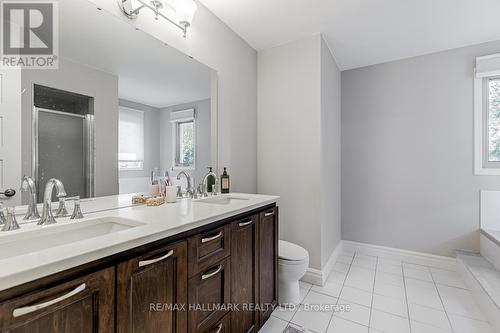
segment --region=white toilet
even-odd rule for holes
[[[309,254],[305,249],[295,244],[283,240],[279,240],[278,268],[279,284],[279,305],[296,304],[300,303],[299,283],[299,279],[302,278],[305,273],[309,263]]]

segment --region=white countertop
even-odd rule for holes
[[[34,223],[22,224],[20,230],[5,232],[0,232],[0,245],[11,242],[15,248],[15,238],[22,238],[23,234],[38,229],[42,232],[48,232],[64,225],[76,224],[97,219],[124,219],[143,224],[139,226],[118,232],[78,241],[12,257],[0,259],[0,291],[87,263],[143,245],[159,240],[230,217],[247,211],[277,202],[279,197],[275,196],[231,193],[231,196],[243,198],[248,200],[237,200],[226,205],[212,204],[195,200],[184,199],[172,204],[166,204],[156,207],[137,206],[127,207],[126,203],[130,202],[130,195],[111,196],[92,200],[94,205],[87,203],[84,212],[85,218],[77,221],[72,221],[67,218],[57,219],[59,224],[48,226],[38,226]]]

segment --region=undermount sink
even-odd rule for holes
[[[250,199],[241,197],[233,196],[223,196],[221,197],[212,197],[199,200],[199,202],[222,205],[228,205],[235,202],[239,202],[247,200],[249,200]]]
[[[59,246],[116,233],[143,225],[142,223],[120,218],[102,218],[79,222],[61,222],[57,224],[45,227],[36,226],[32,230],[10,234],[7,231],[0,235],[0,260],[18,256],[30,253],[34,253]]]

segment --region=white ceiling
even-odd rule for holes
[[[230,0],[199,0],[209,9],[258,51],[315,34],[322,33],[342,70],[370,65],[500,39],[500,0]]]
[[[141,31],[137,31],[129,24],[104,11],[97,10],[96,6],[85,0],[59,1],[60,12],[59,16],[60,22],[59,34],[60,40],[60,53],[63,57],[118,76],[119,80],[119,97],[159,108],[210,98],[211,88],[211,69],[195,60]]]

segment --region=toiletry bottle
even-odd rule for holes
[[[150,194],[153,198],[154,197],[160,196],[160,191],[161,193],[158,177],[158,170],[156,167],[153,172],[152,170],[151,177]]]
[[[215,176],[209,174],[207,178],[207,191],[208,193],[212,193],[213,189],[213,186],[215,182]],[[210,173],[214,172],[211,170],[213,169],[212,167],[208,167],[209,173]]]
[[[230,192],[230,178],[227,172],[227,168],[225,166],[224,169],[223,173],[220,178],[221,180],[221,193],[225,194]]]

